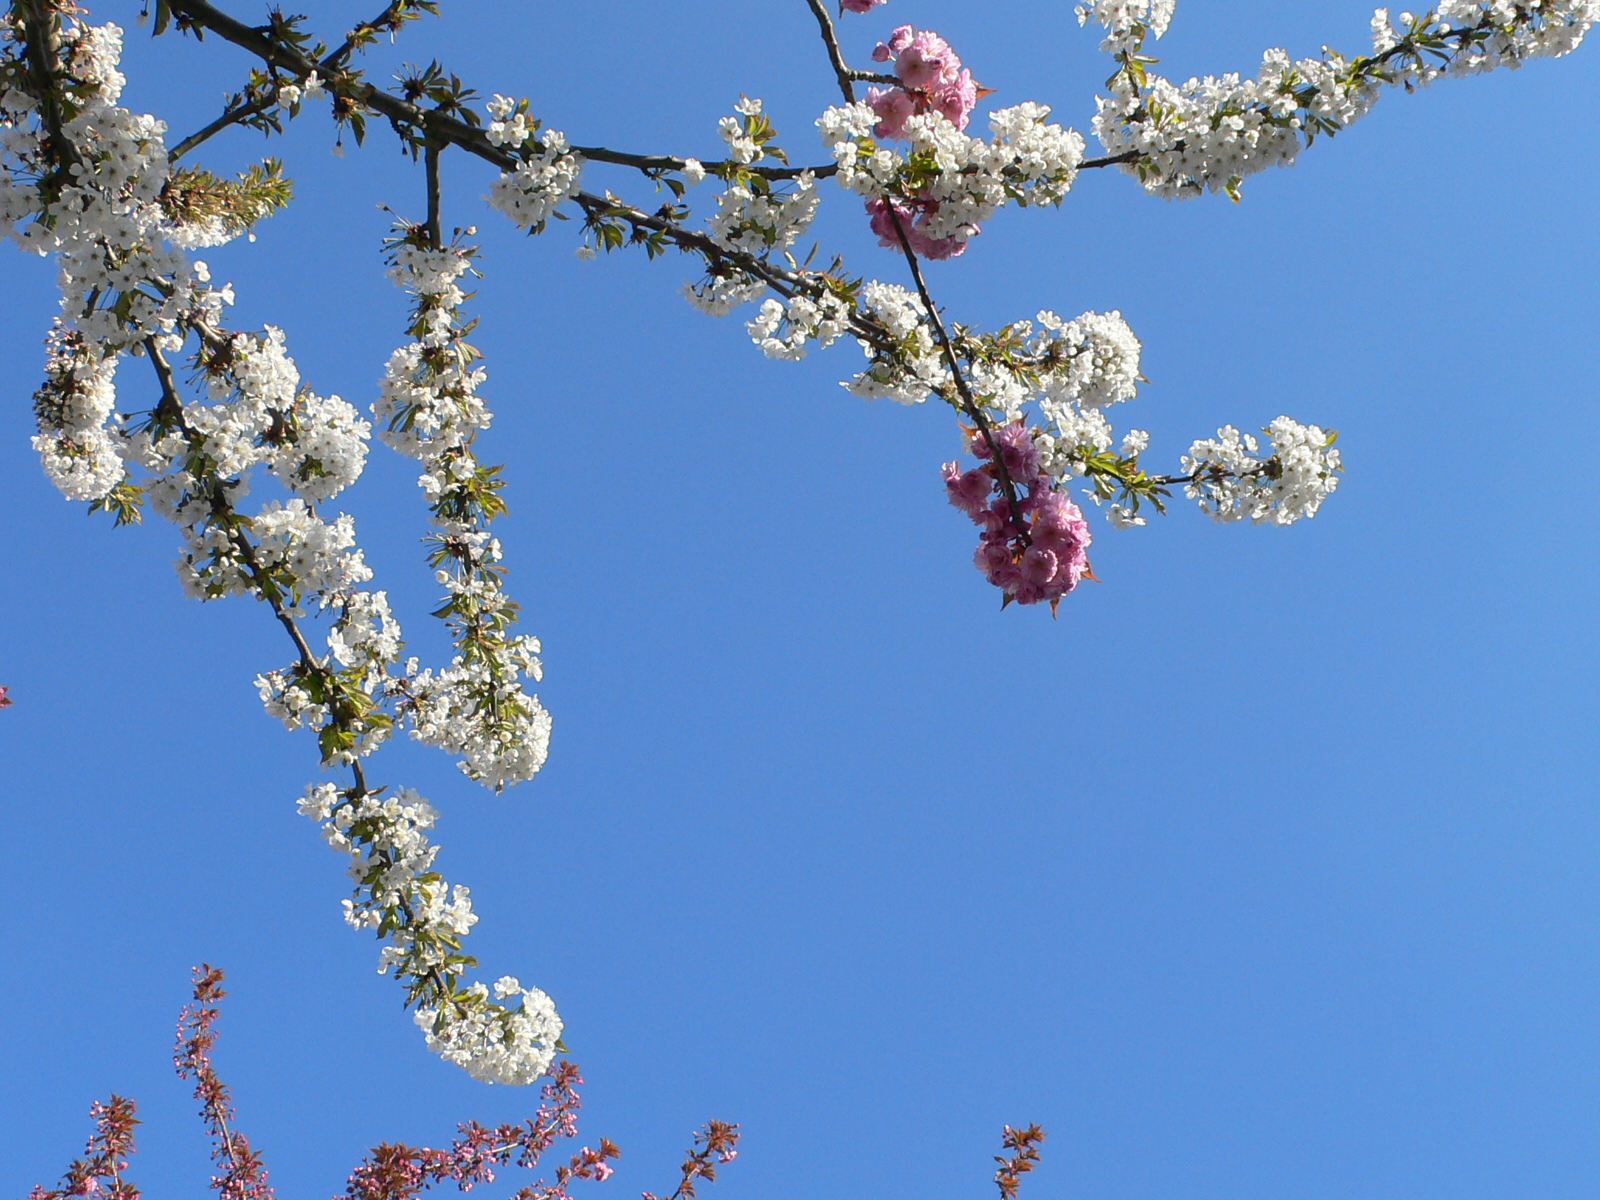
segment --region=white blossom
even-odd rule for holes
[[[1196,440],[1182,460],[1184,474],[1197,477],[1185,486],[1185,492],[1219,523],[1247,518],[1257,523],[1290,524],[1302,517],[1314,517],[1324,499],[1337,488],[1341,452],[1332,448],[1333,436],[1317,426],[1301,424],[1282,415],[1264,430],[1273,446],[1269,454],[1260,457],[1258,439],[1229,425],[1219,430],[1217,438]]]
[[[562,202],[579,193],[583,158],[568,150],[564,134],[555,130],[545,130],[540,136],[537,151],[523,159],[513,171],[502,173],[493,183],[487,199],[490,205],[510,218],[518,227],[539,230]]]
[[[742,184],[733,185],[718,197],[719,212],[710,221],[712,240],[726,249],[763,257],[775,251],[787,251],[803,235],[815,215],[820,201],[812,174],[808,171],[799,175],[792,191],[759,193]]]

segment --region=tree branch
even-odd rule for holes
[[[327,82],[327,86],[363,106],[387,118],[393,125],[431,132],[438,137],[504,169],[514,169],[520,158],[490,144],[483,130],[446,115],[433,113],[407,100],[382,91],[350,73],[331,55],[319,62],[296,48],[274,40],[261,28],[248,26],[204,0],[170,0],[172,10],[260,58],[264,63],[302,78],[316,70]],[[573,145],[572,150],[587,159],[646,170],[683,170],[687,160],[675,156],[630,154],[602,147]],[[813,167],[745,167],[771,180],[792,179],[809,170],[819,178],[837,173],[836,164]],[[705,164],[708,168],[731,165],[722,161]]]
[[[25,51],[40,99],[40,117],[49,139],[50,154],[57,162],[56,176],[66,175],[79,158],[76,146],[64,136],[60,92],[56,85],[56,75],[58,70],[59,28],[55,12],[47,8],[48,0],[18,0],[17,7],[22,12],[26,44]]]
[[[255,555],[255,547],[238,528],[230,523],[228,527],[228,535],[251,574],[258,592],[267,602],[295,645],[303,667],[310,673],[323,670],[304,635],[284,604],[277,588],[264,586],[267,581]],[[151,336],[143,343],[158,379],[162,394],[158,412],[172,420],[192,445],[195,435],[183,419],[183,403],[177,389],[173,372],[156,338]],[[212,509],[230,517],[233,511],[227,497],[215,491],[210,498]]]
[[[426,146],[424,155],[427,197],[427,213],[426,222],[429,239],[433,250],[442,249],[440,166],[440,149],[431,139]]]
[[[916,284],[919,295],[932,322],[952,372],[963,410],[975,423],[985,437],[1001,488],[1007,500],[1013,523],[1025,544],[1031,541],[1023,517],[1015,485],[1006,467],[990,423],[975,399],[965,378],[938,309],[932,300],[915,253],[910,244],[899,214],[891,201],[887,209]]]
[[[832,18],[823,0],[807,0],[809,6],[817,20],[822,38],[846,103],[851,104],[856,102],[852,80],[852,72],[844,60]]]
[[[374,35],[386,29],[393,33],[408,19],[402,15],[416,7],[412,0],[392,0],[378,17],[361,22],[350,30],[341,44],[325,61],[330,64],[342,66],[354,51],[359,48]]]
[[[168,162],[175,162],[184,155],[223,130],[264,111],[274,103],[277,96],[273,94],[264,96],[225,111],[216,119],[195,133],[184,139],[169,151]]]

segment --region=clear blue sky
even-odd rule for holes
[[[481,329],[497,419],[483,456],[508,463],[511,586],[545,645],[553,756],[540,778],[497,799],[466,782],[440,753],[398,744],[375,760],[375,779],[418,787],[442,809],[443,870],[473,887],[484,970],[536,980],[557,998],[588,1081],[584,1134],[623,1146],[614,1197],[670,1186],[686,1135],[708,1116],[743,1122],[746,1150],[712,1195],[986,1197],[1001,1124],[1040,1121],[1050,1132],[1034,1200],[1582,1197],[1600,1179],[1596,759],[1596,189],[1597,43],[1567,59],[1385,98],[1369,119],[1226,199],[1167,205],[1107,171],[1085,177],[1060,212],[1002,214],[962,260],[929,271],[952,316],[990,326],[1035,312],[1120,308],[1143,339],[1149,387],[1118,418],[1153,430],[1151,461],[1167,461],[1226,421],[1253,428],[1284,412],[1340,429],[1348,478],[1317,519],[1288,529],[1213,526],[1189,506],[1127,535],[1096,524],[1095,584],[1048,611],[1008,609],[971,566],[972,527],[944,502],[936,469],[956,446],[948,411],[858,402],[836,386],[858,359],[845,345],[796,365],[765,361],[734,319],[703,318],[676,295],[688,263],[573,259],[573,225],[530,242],[481,205],[486,169],[447,156],[446,222],[482,224]],[[284,1200],[331,1195],[375,1141],[444,1142],[459,1119],[517,1119],[537,1095],[480,1085],[425,1052],[368,940],[341,924],[342,866],[292,804],[317,773],[313,746],[263,715],[250,679],[289,656],[259,604],[184,600],[169,526],[116,531],[52,491],[27,445],[54,272],[8,250],[0,296],[0,459],[12,506],[0,533],[0,674],[18,703],[0,716],[0,837],[9,854],[11,984],[0,991],[0,1198],[54,1179],[87,1134],[89,1101],[135,1094],[146,1122],[132,1176],[155,1197],[200,1197],[209,1174],[194,1105],[168,1057],[190,963],[220,963],[232,980],[218,1060]],[[821,162],[812,123],[832,84],[802,2],[567,5],[445,1],[445,14],[373,57],[374,75],[435,55],[484,91],[518,92],[575,141],[715,157],[715,121],[742,92],[765,96],[786,148]],[[268,150],[286,156],[301,199],[244,243],[207,255],[239,287],[238,324],[279,323],[308,381],[366,406],[403,327],[403,297],[381,274],[382,203],[420,214],[423,188],[383,130],[339,160],[329,126],[306,119],[283,141],[219,140],[202,160],[233,169]],[[843,26],[855,60],[899,20],[940,29],[1003,105],[1037,98],[1083,129],[1108,66],[1062,0],[895,2]],[[1254,69],[1265,46],[1365,48],[1368,6],[1184,0],[1160,52],[1168,74]],[[440,658],[412,464],[381,448],[348,504],[419,654]],[[130,27],[128,102],[192,130],[249,66],[232,48],[145,38],[125,0],[93,9]],[[828,185],[817,235],[861,271],[903,282],[903,263],[873,245],[855,202]],[[330,37],[373,4],[305,4]],[[595,168],[586,181],[645,198],[637,181]],[[151,388],[128,363],[126,407]]]

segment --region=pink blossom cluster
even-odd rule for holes
[[[879,62],[893,61],[900,88],[869,88],[867,102],[879,119],[872,132],[879,138],[899,140],[909,137],[907,122],[914,116],[936,111],[964,131],[979,95],[988,92],[978,86],[953,49],[939,34],[905,25],[896,28],[888,41],[877,44],[872,57]],[[872,229],[885,247],[900,246],[895,217],[912,249],[925,259],[944,260],[963,254],[969,237],[931,237],[925,230],[930,216],[939,210],[938,202],[930,198],[911,200],[872,198],[866,204]],[[975,224],[968,236],[980,232]]]
[[[460,1125],[461,1134],[448,1149],[416,1147],[398,1143],[380,1143],[349,1177],[344,1196],[335,1200],[415,1200],[423,1190],[451,1181],[464,1193],[478,1184],[495,1182],[496,1168],[513,1163],[532,1168],[558,1138],[571,1138],[577,1135],[577,1111],[581,1106],[576,1086],[584,1082],[575,1065],[563,1059],[552,1071],[550,1080],[543,1086],[543,1100],[535,1116],[519,1125],[485,1126],[475,1121]],[[567,1186],[577,1179],[603,1181],[615,1172],[609,1161],[621,1153],[612,1141],[602,1137],[599,1150],[585,1146],[556,1168],[556,1182],[528,1185],[517,1191],[513,1200],[572,1200]]]
[[[953,236],[937,238],[928,235],[924,226],[939,207],[937,201],[907,201],[899,199],[871,198],[865,203],[872,231],[878,235],[880,246],[900,248],[895,218],[905,234],[907,242],[915,253],[927,259],[945,260],[962,255],[969,239]],[[971,226],[973,236],[982,231],[978,225]]]
[[[894,30],[888,42],[879,42],[871,56],[878,62],[894,61],[894,71],[902,85],[897,88],[870,88],[866,102],[880,118],[874,131],[877,138],[905,139],[907,121],[911,116],[932,111],[947,117],[958,129],[965,129],[981,90],[950,45],[939,34],[905,25]]]
[[[956,461],[942,465],[949,500],[981,527],[980,544],[973,560],[989,581],[1003,590],[1006,600],[1028,605],[1048,600],[1054,613],[1061,597],[1072,591],[1083,577],[1093,578],[1086,552],[1093,538],[1081,510],[1065,493],[1055,489],[1053,478],[1043,472],[1032,429],[1017,420],[994,431],[994,446],[982,431],[967,429],[970,452],[984,463],[964,472]],[[1001,486],[996,453],[1017,494],[1016,512]]]
[[[841,11],[849,11],[857,13],[868,13],[873,7],[887,2],[887,0],[840,0]]]
[[[275,1200],[275,1192],[268,1182],[268,1173],[259,1153],[251,1149],[248,1139],[236,1128],[231,1092],[218,1076],[211,1061],[211,1050],[217,1038],[213,1027],[219,1014],[218,1002],[227,994],[221,986],[225,973],[204,963],[193,969],[194,1003],[181,1009],[177,1030],[177,1043],[173,1062],[181,1079],[195,1079],[194,1097],[203,1103],[200,1114],[213,1140],[211,1156],[223,1173],[212,1178],[212,1186],[219,1194],[219,1200]]]

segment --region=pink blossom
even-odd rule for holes
[[[942,465],[950,503],[977,520],[981,512],[987,507],[993,480],[980,467],[962,472],[957,462],[950,462]]]
[[[875,136],[884,139],[897,140],[906,138],[906,121],[916,113],[916,103],[908,93],[898,88],[882,89],[875,87],[869,89],[866,102],[880,118],[874,129]]]
[[[870,198],[865,206],[870,219],[870,229],[879,237],[881,245],[899,248],[900,244],[895,225],[891,217],[891,201],[883,198]],[[893,212],[898,217],[903,228],[909,229],[915,217],[914,211],[897,199],[893,204]]]
[[[949,44],[939,35],[931,31],[917,32],[903,49],[898,50],[895,62],[895,72],[908,90],[927,90],[941,83],[954,79],[961,66],[961,61]]]
[[[983,572],[990,582],[1009,592],[1014,590],[1020,578],[1011,550],[1004,542],[996,541],[981,542],[974,556],[975,565]]]
[[[1014,484],[1033,488],[1038,482],[1040,463],[1037,449],[1033,441],[1031,431],[1020,422],[1015,422],[1001,428],[995,436],[1006,469]]]
[[[968,238],[954,236],[936,239],[928,236],[924,228],[928,214],[937,210],[936,203],[922,201],[911,203],[896,198],[892,203],[892,212],[897,216],[912,250],[923,257],[935,260],[944,260],[958,256],[964,252]],[[891,201],[881,198],[873,198],[865,201],[872,231],[878,235],[882,246],[899,249],[901,244],[891,213]],[[971,235],[980,232],[980,227],[971,225]]]
[[[902,25],[893,31],[887,43],[879,42],[871,54],[874,61],[885,62],[897,55],[911,44],[916,30],[910,25]]]
[[[841,11],[849,11],[857,13],[866,13],[876,6],[887,2],[887,0],[840,0]]]
[[[978,87],[969,70],[963,68],[953,80],[942,82],[929,92],[929,100],[934,110],[944,116],[963,131],[968,125],[971,113],[977,103]]]
[[[1047,601],[1054,612],[1059,600],[1090,574],[1087,549],[1092,539],[1081,509],[1063,492],[1056,490],[1053,479],[1042,472],[1031,429],[1018,420],[994,430],[992,440],[979,430],[969,431],[969,447],[975,456],[1004,464],[1016,495],[1015,509],[999,485],[998,472],[991,465],[962,472],[958,463],[945,463],[942,470],[950,502],[968,514],[980,528],[980,543],[974,555],[975,566],[1012,601],[1027,605]]]
[[[938,239],[927,236],[922,227],[926,220],[924,215],[907,233],[915,253],[931,260],[947,260],[963,254],[971,237],[981,232],[981,227],[976,225],[967,226],[969,236],[963,237],[954,235]]]
[[[867,101],[883,120],[875,130],[877,137],[896,139],[905,137],[905,109],[908,104],[914,113],[938,112],[964,131],[980,94],[986,94],[961,63],[959,56],[941,36],[931,31],[917,31],[908,25],[897,28],[887,42],[879,42],[872,54],[876,62],[894,61],[894,70],[902,85],[902,92],[873,90]]]

